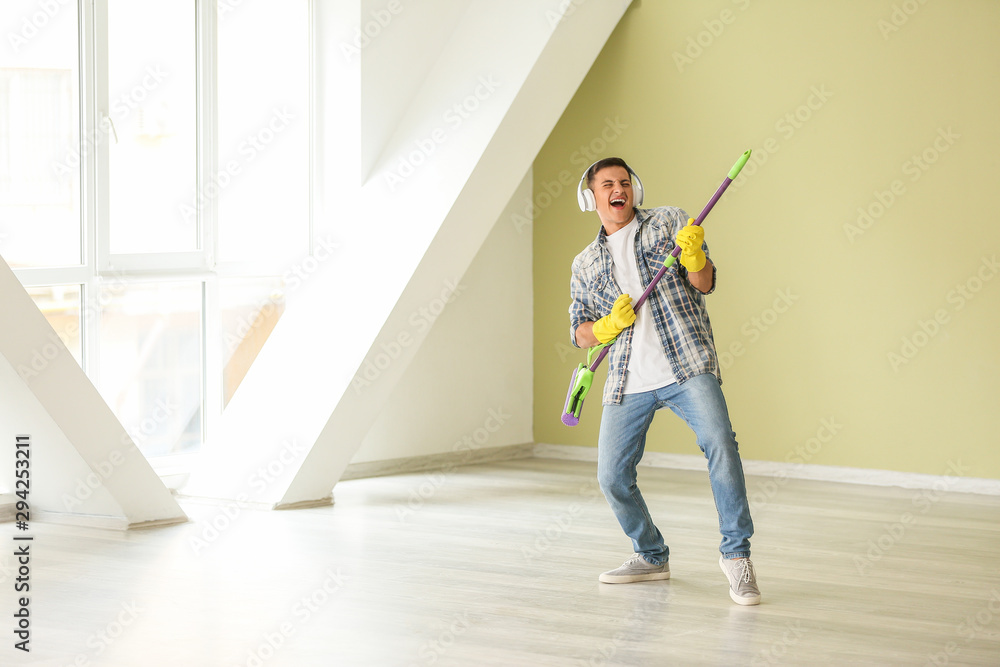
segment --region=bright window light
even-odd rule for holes
[[[269,336],[285,309],[284,284],[281,278],[263,278],[259,279],[232,279],[219,281],[219,297],[221,309],[223,338],[223,405],[227,405]]]
[[[286,0],[278,2],[245,3],[224,13],[220,4],[218,64],[219,150],[217,179],[219,227],[219,259],[224,262],[261,262],[284,267],[308,252],[309,214],[309,20],[307,0]]]
[[[0,34],[7,35],[0,53],[0,254],[10,264],[45,317],[90,377],[144,455],[155,459],[199,452],[285,310],[284,276],[308,255],[311,245],[311,0],[101,0],[97,2],[6,0],[0,3]]]
[[[27,288],[28,293],[60,339],[67,347],[78,363],[81,363],[81,286],[74,284]]]
[[[0,254],[13,268],[26,267],[79,265],[81,260],[80,169],[82,155],[79,128],[79,86],[77,8],[76,2],[54,4],[51,14],[40,12],[37,0],[4,0],[0,22],[5,46],[0,51]]]
[[[140,449],[148,457],[160,456],[197,451],[202,441],[202,283],[193,281],[120,284],[102,294],[101,353],[99,390]]]
[[[197,216],[185,215],[182,203],[192,203],[196,196],[196,60],[195,3],[189,0],[176,2],[157,0],[108,0],[109,112],[112,133],[109,140],[110,180],[110,245],[112,253],[141,253],[197,250],[198,244]]]

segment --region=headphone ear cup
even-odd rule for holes
[[[634,201],[634,206],[638,207],[642,206],[644,198],[644,189],[641,181],[637,175],[633,172],[632,173]]]
[[[596,162],[588,167],[584,172],[578,184],[577,189],[578,203],[581,210],[585,212],[596,211],[596,199],[592,190],[586,184],[587,175]]]

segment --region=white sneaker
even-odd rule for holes
[[[756,582],[755,572],[750,558],[726,559],[720,555],[720,566],[727,577],[730,585],[729,594],[733,601],[741,605],[756,605],[760,603],[761,595]]]
[[[670,578],[669,564],[665,561],[662,565],[653,565],[639,554],[633,554],[633,556],[626,560],[623,565],[618,568],[601,574],[599,580],[604,583],[628,583],[651,580],[664,580]]]

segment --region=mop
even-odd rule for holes
[[[587,364],[581,364],[573,371],[561,419],[566,426],[575,426],[579,424],[584,401],[592,386],[595,371],[607,354],[610,347],[618,337],[610,341],[590,348],[587,355]],[[700,226],[731,183],[738,175],[750,156],[752,150],[748,150],[741,155],[717,190],[692,224]],[[638,310],[658,283],[674,263],[681,251],[680,245],[675,247],[634,305],[632,310]],[[596,352],[598,357],[593,358]]]

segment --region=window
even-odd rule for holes
[[[285,305],[283,280],[279,278],[219,280],[220,309],[222,318],[223,404],[227,405],[271,332],[284,311]]]
[[[57,285],[42,287],[33,287],[26,289],[57,335],[70,351],[78,363],[82,363],[81,348],[81,301],[82,291],[80,285]]]
[[[303,28],[308,25],[308,2],[245,2],[239,9],[219,15],[219,161],[216,182],[206,184],[205,195],[217,194],[219,221],[219,260],[223,263],[266,263],[285,267],[308,250],[309,203],[309,39]]]
[[[107,292],[102,300],[100,391],[141,450],[149,457],[196,451],[202,439],[202,356],[201,352],[202,310],[202,283],[194,281],[171,281],[167,282],[134,282],[121,289]]]
[[[78,21],[75,3],[59,4],[51,15],[40,10],[36,0],[4,0],[2,12],[7,44],[0,51],[0,253],[13,268],[81,264],[80,171]]]
[[[134,0],[107,0],[109,118],[113,131],[109,146],[110,253],[154,253],[198,250],[199,243],[197,219],[182,217],[179,204],[196,193],[197,155],[196,118],[196,11],[192,1]]]
[[[0,50],[0,252],[146,456],[154,459],[197,453],[284,311],[283,275],[312,248],[311,0],[260,0],[245,3],[217,0],[101,0],[44,4],[33,0],[6,0],[0,7],[0,27],[9,30],[11,49]]]

